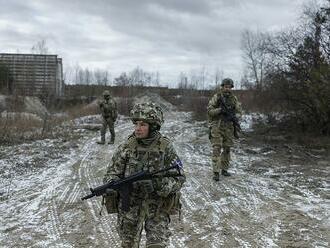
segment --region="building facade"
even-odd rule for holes
[[[1,91],[6,91],[10,94],[17,94],[31,96],[47,96],[60,97],[64,95],[63,70],[62,61],[63,60],[56,55],[30,54],[20,54],[0,53],[0,70],[2,68]]]

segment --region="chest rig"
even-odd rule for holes
[[[103,116],[107,117],[111,117],[113,116],[114,106],[113,102],[114,101],[110,100],[107,102],[108,101],[103,101],[101,105],[101,109],[102,109]]]
[[[224,103],[229,111],[235,111],[235,99],[233,95],[229,94],[230,95],[219,94],[217,99],[222,98],[223,103]],[[219,107],[221,107],[221,104],[219,99],[218,102]]]
[[[170,142],[168,138],[160,136],[153,141],[150,146],[144,146],[138,143],[135,137],[131,136],[128,140],[128,160],[126,164],[125,173],[125,177],[137,172],[144,171],[153,172],[165,168],[165,150],[169,143]]]

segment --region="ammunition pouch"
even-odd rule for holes
[[[182,205],[180,200],[181,196],[181,192],[174,192],[176,193],[171,193],[169,196],[164,199],[163,205],[164,209],[169,215],[173,215],[180,214]]]
[[[105,205],[106,209],[108,214],[111,214],[118,213],[118,211],[119,195],[117,191],[114,191],[109,194],[106,194],[103,196],[102,205]]]
[[[148,194],[152,194],[150,193],[154,192],[154,188],[153,185],[152,180],[139,180],[141,181],[137,181],[133,183],[133,188],[138,191],[141,191],[141,193],[145,194],[143,195]]]

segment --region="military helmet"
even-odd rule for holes
[[[152,125],[155,124],[160,128],[163,123],[164,122],[162,109],[154,103],[150,102],[146,102],[142,103],[136,103],[130,113],[130,116],[133,122],[133,123],[139,120],[141,120],[147,123]]]
[[[106,89],[103,93],[104,98],[106,96],[110,96],[110,92],[107,90]]]
[[[222,80],[221,86],[228,85],[232,86],[230,87],[233,88],[234,87],[234,83],[232,79],[228,78],[226,78]]]

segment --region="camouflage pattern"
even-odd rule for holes
[[[234,83],[232,79],[228,78],[226,78],[222,80],[221,85],[222,86],[226,85],[230,85],[232,89],[234,87]]]
[[[101,113],[102,117],[101,138],[101,142],[104,143],[105,141],[105,136],[107,127],[108,127],[111,135],[111,141],[113,142],[115,138],[114,124],[116,120],[118,115],[116,102],[110,97],[110,93],[106,90],[103,94],[105,99],[99,102],[99,106]]]
[[[219,99],[221,96],[228,108],[233,111],[237,114],[241,114],[241,108],[239,103],[237,99],[232,92],[225,92],[221,89],[216,92],[209,102],[207,110],[208,110],[208,114],[210,133],[210,140],[212,147],[212,160],[213,172],[220,172],[220,170],[226,170],[229,168],[231,159],[230,154],[230,149],[233,144],[233,131],[234,133],[233,123],[225,120],[221,115],[222,110],[219,101]]]
[[[110,96],[110,91],[106,90],[103,92],[103,96],[105,96],[103,97]]]
[[[143,103],[135,104],[133,108],[130,113],[132,121],[134,122],[138,120],[142,120],[150,124],[155,124],[159,126],[159,127],[163,124],[164,120],[163,117],[163,113],[160,107],[155,104],[151,102],[147,102]]]
[[[130,194],[130,209],[126,212],[121,209],[121,201],[119,197],[118,212],[118,224],[117,229],[122,242],[122,247],[128,248],[135,247],[139,247],[143,225],[146,231],[147,247],[166,247],[170,235],[169,228],[171,210],[174,208],[173,203],[173,199],[180,190],[185,179],[182,169],[180,173],[174,169],[167,173],[167,177],[156,177],[151,180],[152,186],[152,191],[146,192],[140,184],[134,185]],[[181,162],[174,149],[169,139],[156,132],[153,137],[141,140],[132,135],[128,139],[125,143],[119,146],[113,157],[110,165],[104,178],[104,182],[107,182],[128,176],[139,171],[144,170],[151,172],[170,167],[171,165],[176,164],[181,165]]]
[[[182,170],[174,169],[166,173],[166,177],[158,176],[150,180],[145,180],[138,183],[134,183],[130,195],[130,209],[126,212],[121,209],[122,202],[119,196],[118,211],[118,223],[117,227],[122,243],[122,247],[139,247],[142,229],[144,227],[146,232],[147,248],[166,247],[170,234],[169,230],[170,216],[173,212],[178,207],[177,200],[181,187],[185,180],[185,177]],[[169,139],[163,136],[157,131],[153,130],[146,139],[137,139],[134,134],[129,137],[127,141],[118,148],[113,157],[110,165],[104,178],[105,182],[119,179],[144,170],[151,172],[170,167],[175,164],[181,168],[181,162],[174,149]],[[164,121],[162,109],[153,103],[148,102],[136,104],[131,111],[131,118],[133,122],[141,120],[150,124],[150,127],[154,125],[160,128]]]

